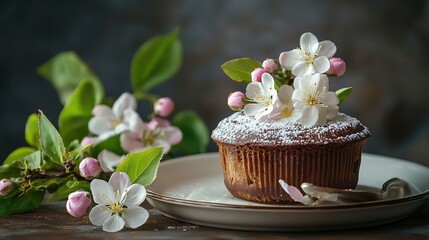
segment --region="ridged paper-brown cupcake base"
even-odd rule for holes
[[[324,145],[296,146],[253,146],[247,145],[241,146],[217,142],[221,156],[225,185],[230,192],[236,197],[256,202],[271,203],[277,203],[294,202],[284,191],[278,182],[281,178],[290,185],[298,187],[304,182],[310,183],[321,186],[348,189],[356,187],[358,180],[362,149],[364,141],[356,141],[345,143],[335,143]]]

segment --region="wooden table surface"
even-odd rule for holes
[[[376,227],[353,230],[318,232],[286,233],[236,231],[219,229],[199,226],[169,219],[163,216],[159,211],[152,208],[145,202],[144,207],[148,209],[150,213],[149,221],[138,229],[125,229],[116,233],[111,233],[103,232],[101,228],[96,227],[91,224],[87,216],[80,219],[74,218],[67,213],[65,209],[65,202],[57,202],[43,205],[41,208],[34,212],[6,217],[0,217],[0,239],[105,239],[226,239],[295,239],[293,240],[305,239],[328,240],[326,239],[351,240],[368,239],[387,240],[408,239],[412,240],[429,239],[429,202],[411,216],[398,222]]]

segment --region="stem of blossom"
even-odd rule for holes
[[[133,94],[136,99],[139,100],[146,100],[152,102],[150,103],[155,103],[160,97],[157,95],[141,92],[137,92],[136,90]]]

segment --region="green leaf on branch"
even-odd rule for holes
[[[352,92],[352,87],[346,87],[348,88],[343,88],[336,91],[336,94],[339,99],[340,103],[342,103]]]
[[[39,137],[42,153],[49,157],[52,161],[58,164],[62,164],[64,160],[62,155],[65,154],[65,147],[62,139],[60,135],[56,129],[43,113],[43,112],[39,110]]]
[[[11,164],[16,161],[19,160],[20,160],[36,151],[37,150],[31,147],[21,147],[16,149],[11,153],[10,153],[6,159],[4,160],[4,164]]]
[[[142,152],[138,152],[129,154],[119,165],[116,170],[118,172],[125,172],[129,176],[131,183],[136,183],[140,184],[144,186],[151,184],[156,177],[159,164],[161,159],[163,155],[163,147],[154,147],[146,150]]]
[[[5,164],[0,166],[0,179],[6,179],[17,178],[21,177],[21,163],[19,162],[15,162],[11,164]]]
[[[56,55],[37,69],[38,74],[45,78],[52,83],[56,90],[62,103],[65,104],[74,90],[83,79],[88,79],[93,83],[96,90],[96,98],[99,103],[103,100],[104,92],[101,82],[98,78],[81,58],[75,52],[63,52]]]
[[[226,74],[232,79],[238,82],[250,83],[252,81],[251,76],[251,72],[257,68],[261,68],[262,66],[260,62],[249,58],[238,58],[240,59],[236,59],[230,60],[224,63],[221,67]]]
[[[38,126],[38,121],[37,114],[31,114],[28,119],[25,126],[25,138],[27,142],[30,146],[37,147],[38,147],[38,137],[39,133]]]
[[[13,195],[10,194],[5,197],[0,197],[0,216],[6,216],[31,211],[39,208],[44,198],[45,191],[40,191],[32,189],[22,194],[22,192],[17,192]]]
[[[80,81],[80,83],[73,92],[60,114],[59,119],[59,129],[65,145],[69,145],[73,140],[77,139],[81,139],[89,134],[88,125],[89,120],[92,118],[92,110],[96,105],[100,104],[100,100],[97,97],[97,88],[93,81],[87,79]]]
[[[207,147],[209,143],[209,132],[207,127],[204,122],[195,112],[191,111],[184,111],[180,112],[173,117],[172,122],[173,125],[178,127],[182,132],[183,136],[182,141],[177,145],[173,146],[173,151],[179,151],[185,154],[194,154],[201,153],[205,152]]]
[[[67,199],[68,195],[76,191],[80,190],[90,192],[90,183],[86,181],[69,181],[66,183],[59,187],[51,197],[48,201],[57,201]]]
[[[41,165],[41,153],[40,151],[36,151],[24,157],[23,160],[24,164],[28,169],[33,170],[38,169]]]
[[[148,40],[141,45],[132,59],[131,68],[131,81],[133,89],[137,92],[145,92],[164,82],[173,76],[180,68],[182,61],[182,45],[178,37],[178,31],[177,29],[168,34],[155,37]]]

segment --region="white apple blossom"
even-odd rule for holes
[[[103,172],[110,173],[110,172],[114,172],[116,167],[120,164],[125,157],[124,155],[120,156],[116,155],[116,154],[105,149],[103,149],[98,155],[97,159]]]
[[[135,111],[137,107],[137,103],[135,98],[129,93],[123,93],[117,100],[113,105],[112,109],[111,107],[104,105],[99,105],[95,107],[92,112],[95,117],[91,118],[88,124],[88,128],[91,133],[98,135],[99,140],[106,139],[114,135],[119,134],[130,129],[139,121],[140,117]]]
[[[334,43],[330,41],[325,41],[319,42],[315,35],[311,33],[307,32],[302,35],[300,39],[300,48],[285,52],[280,53],[279,61],[281,65],[284,69],[291,70],[293,75],[297,76],[301,76],[309,74],[320,73],[324,73],[328,71],[330,67],[329,59],[334,55],[336,51],[336,47]]]
[[[273,105],[273,109],[269,116],[270,119],[275,120],[279,122],[286,123],[294,123],[301,117],[301,113],[293,108],[293,104],[292,97],[294,89],[291,86],[287,85],[282,85],[279,90],[278,93],[278,97],[274,103]]]
[[[305,126],[310,127],[316,125],[321,125],[325,124],[327,120],[330,120],[336,117],[338,113],[338,109],[339,99],[335,93],[329,91],[329,82],[328,77],[324,74],[316,74],[312,75],[307,75],[295,78],[294,85],[295,90],[293,93],[292,98],[294,102],[294,108],[302,113],[298,122]]]
[[[156,147],[163,147],[163,153],[165,154],[169,152],[172,145],[178,144],[182,139],[182,133],[179,128],[170,125],[170,123],[166,120],[158,121],[160,120],[156,118],[147,124],[142,121],[135,125],[135,128],[130,131],[121,134],[120,139],[121,147],[126,151],[130,153],[135,152],[143,151],[149,148]]]
[[[268,115],[273,111],[273,104],[277,98],[277,92],[274,86],[274,80],[272,76],[268,73],[263,73],[261,82],[252,82],[247,85],[246,92],[246,98],[251,101],[244,106],[244,112],[246,115],[253,116],[258,120],[264,120],[268,119]]]
[[[147,210],[139,206],[145,199],[146,193],[144,186],[137,184],[130,184],[130,180],[127,174],[120,172],[114,172],[108,182],[97,179],[92,180],[90,186],[94,202],[99,204],[90,210],[89,217],[90,222],[97,226],[102,226],[104,231],[111,232],[116,232],[121,230],[125,226],[131,228],[136,228],[142,225],[147,221],[149,214]]]

